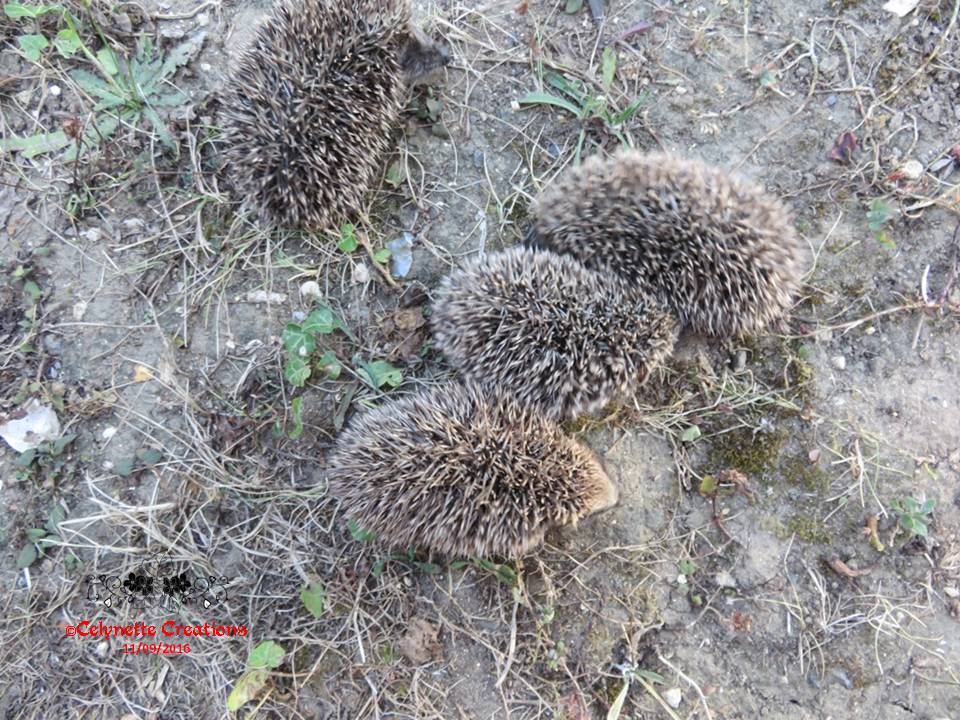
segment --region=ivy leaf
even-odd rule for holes
[[[333,332],[339,324],[331,308],[324,305],[320,305],[309,314],[300,327],[304,332],[312,334],[329,334]]]
[[[296,358],[305,358],[312,354],[316,349],[316,341],[312,333],[303,326],[293,323],[288,323],[283,332],[282,339],[284,345],[291,357],[291,359]]]
[[[339,249],[346,253],[350,253],[357,249],[359,244],[356,235],[354,226],[348,223],[342,225],[340,229],[341,236],[338,245]]]
[[[82,42],[76,30],[69,28],[65,28],[60,30],[54,39],[53,43],[59,53],[65,58],[70,58],[81,48]]]
[[[382,248],[372,255],[374,261],[380,264],[384,264],[390,259],[391,253],[388,248]]]
[[[284,368],[284,377],[293,387],[302,387],[311,374],[311,370],[308,362],[303,358],[294,356],[289,359]]]
[[[136,455],[144,465],[149,466],[158,464],[163,458],[161,451],[153,448],[141,448],[136,451]]]
[[[26,35],[21,35],[17,37],[17,41],[27,58],[32,62],[38,62],[41,56],[41,52],[49,46],[49,43],[44,35],[31,34]]]
[[[122,459],[115,463],[114,470],[116,474],[122,477],[129,477],[133,472],[136,460],[135,455],[127,458]]]
[[[388,362],[381,360],[374,361],[368,364],[360,359],[358,363],[362,367],[357,371],[363,381],[375,389],[379,389],[386,385],[392,388],[399,386],[403,381],[403,376],[401,371]]]
[[[305,606],[314,617],[319,619],[323,614],[325,609],[326,593],[323,583],[315,582],[300,589],[300,597]]]
[[[385,179],[388,184],[395,188],[399,187],[403,182],[406,177],[406,174],[404,166],[399,160],[395,160],[388,168]]]
[[[45,14],[52,12],[64,12],[63,6],[57,5],[26,5],[19,3],[9,3],[4,5],[5,14],[12,19],[29,18],[33,19]]]
[[[285,653],[282,646],[273,641],[263,641],[256,646],[250,653],[247,664],[248,668],[253,669],[274,669],[279,666]]]
[[[325,373],[329,379],[334,380],[338,379],[342,371],[342,366],[337,358],[335,353],[331,350],[327,350],[322,354],[317,363],[317,367]]]

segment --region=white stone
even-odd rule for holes
[[[671,708],[676,709],[679,707],[682,699],[682,691],[678,688],[674,687],[664,691],[662,694],[664,700]]]

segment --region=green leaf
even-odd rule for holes
[[[24,158],[31,158],[38,155],[58,150],[70,144],[70,140],[62,130],[51,133],[39,134],[23,138],[19,137],[12,137],[0,139],[0,152],[21,152]]]
[[[564,99],[548,93],[540,92],[530,92],[518,101],[520,105],[534,105],[539,104],[556,106],[569,112],[575,116],[580,118],[581,110],[570,102]]]
[[[162,452],[154,448],[141,448],[136,451],[136,455],[145,466],[150,466],[158,464],[162,460],[163,456]]]
[[[37,560],[39,556],[37,548],[33,543],[29,543],[21,549],[17,557],[16,562],[17,567],[22,569],[28,567]]]
[[[26,5],[19,3],[9,3],[4,5],[5,14],[12,19],[27,18],[36,18],[42,15],[52,12],[64,12],[63,6],[57,5]]]
[[[148,105],[143,108],[143,113],[152,125],[162,144],[171,150],[176,147],[173,137],[166,123],[159,115],[153,107]]]
[[[310,313],[301,325],[303,331],[312,335],[317,334],[330,334],[337,328],[338,323],[332,310],[329,306],[323,305],[319,305]]]
[[[695,564],[689,560],[683,560],[678,563],[678,568],[683,575],[689,576],[694,574],[697,568]]]
[[[400,385],[403,381],[403,376],[401,371],[388,362],[381,360],[374,361],[369,364],[361,360],[357,363],[362,367],[357,371],[363,381],[375,389],[379,389],[385,385],[394,388]]]
[[[316,349],[316,341],[312,332],[308,331],[305,327],[294,323],[289,323],[285,328],[282,335],[283,344],[292,358],[298,358],[303,359],[309,357]]]
[[[321,356],[317,362],[317,367],[325,373],[329,379],[334,380],[338,379],[342,371],[342,366],[337,358],[335,353],[331,350],[326,350]]]
[[[371,575],[375,578],[379,578],[389,561],[389,558],[382,558],[374,563],[374,564],[371,568]]]
[[[202,45],[205,35],[201,34],[185,41],[171,50],[167,55],[161,67],[157,76],[157,80],[166,80],[179,68],[187,64],[198,51]]]
[[[53,43],[59,53],[65,58],[71,58],[82,46],[82,42],[76,30],[69,28],[62,28],[54,39]]]
[[[616,52],[612,46],[609,46],[604,49],[602,57],[602,75],[603,87],[608,90],[611,88],[615,76],[617,61],[617,57]]]
[[[35,448],[31,448],[20,454],[15,463],[16,467],[27,468],[35,461],[37,455],[37,451]]]
[[[435,574],[439,573],[441,569],[439,565],[429,562],[419,561],[414,563],[418,569],[427,574]]]
[[[266,684],[268,677],[268,673],[263,670],[252,670],[243,674],[234,687],[227,699],[227,708],[229,712],[234,713],[238,711],[244,704],[253,699],[260,693]]]
[[[150,99],[150,105],[160,107],[175,107],[183,105],[190,101],[190,97],[186,94],[179,91],[172,92],[157,96]]]
[[[314,617],[319,619],[323,615],[325,608],[326,594],[324,586],[320,582],[316,582],[304,587],[300,591],[300,597],[303,603],[308,610]]]
[[[896,248],[895,242],[892,240],[886,232],[881,230],[875,233],[874,237],[877,243],[888,250],[895,250]]]
[[[39,528],[29,528],[24,531],[27,538],[31,543],[33,543],[47,536],[49,532],[45,529]]]
[[[105,75],[114,76],[119,72],[119,68],[116,57],[113,51],[110,47],[106,45],[96,52],[96,57],[101,70]]]
[[[114,464],[114,470],[116,474],[122,477],[127,477],[132,474],[136,463],[136,456],[132,456],[120,460]]]
[[[691,425],[681,434],[681,441],[685,443],[692,443],[701,437],[701,431],[699,427],[695,425]]]
[[[66,513],[60,504],[55,504],[51,510],[51,514],[45,526],[50,534],[59,535],[59,524],[64,521],[66,517]]]
[[[776,84],[777,80],[775,73],[768,69],[766,69],[760,76],[759,81],[760,85],[764,87],[768,87],[772,86]]]
[[[247,663],[248,669],[274,669],[280,665],[285,653],[281,645],[271,640],[259,643],[250,653]]]
[[[78,69],[70,73],[70,77],[87,93],[115,105],[119,105],[128,101],[126,99],[117,94],[115,89],[100,78],[86,70]]]
[[[32,280],[29,280],[24,283],[23,289],[25,294],[29,297],[32,302],[36,302],[41,297],[42,293],[37,283]]]
[[[935,509],[936,505],[936,499],[930,498],[925,501],[919,508],[919,512],[925,515],[931,513]]]
[[[34,62],[38,62],[41,56],[41,52],[49,46],[49,42],[43,35],[31,34],[17,36],[17,41],[29,61]]]
[[[582,9],[583,5],[583,0],[566,0],[564,11],[568,14],[574,14],[578,12]]]
[[[625,680],[616,697],[611,705],[606,717],[606,720],[619,720],[626,700],[629,688],[629,683]]]
[[[388,168],[385,179],[388,184],[396,188],[402,184],[406,176],[404,165],[400,160],[396,160]]]
[[[304,358],[298,357],[291,357],[284,366],[284,377],[293,387],[303,387],[307,380],[311,374],[311,369],[308,362]]]
[[[383,248],[374,253],[372,257],[374,261],[381,264],[385,264],[389,261],[391,254],[390,250],[386,248]]]
[[[644,91],[641,95],[632,102],[625,110],[618,114],[613,116],[610,120],[611,124],[618,127],[631,118],[645,101],[649,95],[649,91]]]
[[[363,543],[368,543],[376,538],[376,534],[372,532],[362,529],[357,522],[351,519],[352,520],[348,520],[347,526],[352,538],[356,541]]]
[[[288,438],[292,440],[296,439],[301,435],[304,428],[302,417],[302,406],[303,400],[302,396],[295,397],[291,404],[291,412],[294,423],[294,427],[288,434]]]
[[[357,249],[359,243],[356,237],[354,225],[348,223],[342,225],[340,229],[341,236],[338,245],[339,249],[346,253],[350,253]]]
[[[62,436],[53,441],[51,444],[50,454],[56,456],[61,454],[65,450],[67,446],[75,440],[76,434],[71,433]]]
[[[893,212],[887,204],[879,198],[876,198],[871,201],[870,208],[866,215],[869,227],[871,231],[876,232],[880,231],[883,225],[891,219]]]

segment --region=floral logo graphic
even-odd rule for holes
[[[227,599],[226,578],[196,572],[192,569],[181,570],[164,555],[156,554],[141,563],[138,569],[125,575],[103,574],[86,576],[87,599],[108,608],[126,605],[139,609],[152,608],[172,610],[185,606],[207,609],[222,605]]]

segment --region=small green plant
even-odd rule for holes
[[[356,541],[365,544],[373,541],[376,537],[376,533],[362,529],[355,520],[349,520],[347,524],[352,538]]]
[[[25,481],[38,474],[44,481],[51,482],[57,480],[67,463],[67,458],[63,453],[76,437],[76,434],[66,434],[54,440],[43,443],[37,447],[29,449],[20,454],[14,464],[17,469],[15,477],[18,481]]]
[[[902,501],[894,500],[890,503],[890,508],[897,514],[899,525],[913,536],[926,537],[928,533],[928,526],[931,521],[930,516],[936,505],[935,499],[929,499],[922,501],[911,496]]]
[[[69,58],[80,50],[97,71],[97,75],[81,68],[71,71],[68,76],[85,92],[96,99],[93,119],[84,130],[63,130],[24,137],[12,137],[0,140],[0,151],[20,151],[26,158],[63,149],[73,144],[64,155],[65,162],[74,159],[83,145],[92,146],[113,135],[121,125],[137,126],[146,118],[162,143],[167,149],[176,150],[176,145],[165,121],[160,116],[156,108],[184,105],[190,98],[173,88],[170,81],[175,72],[189,61],[199,48],[203,38],[193,38],[177,46],[165,55],[155,49],[151,40],[143,35],[139,40],[131,58],[118,57],[105,41],[99,51],[93,52],[80,37],[77,21],[66,8],[58,5],[27,6],[15,3],[5,5],[5,14],[14,19],[34,19],[46,13],[58,13],[67,27],[58,32],[52,43],[62,57]],[[19,36],[18,41],[28,59],[38,63],[42,52],[51,44],[44,35],[28,34]]]
[[[876,242],[888,250],[894,250],[896,246],[884,229],[885,225],[896,216],[896,211],[888,206],[883,200],[876,198],[871,201],[869,210],[866,215],[869,228],[874,235]]]
[[[317,351],[317,335],[330,335],[337,329],[345,330],[343,323],[333,312],[329,306],[320,305],[311,312],[302,323],[288,323],[283,332],[282,340],[288,355],[283,371],[284,377],[294,387],[303,387],[313,372],[312,356]],[[340,367],[335,355],[331,351],[327,351],[320,358],[319,368],[330,377],[339,377]]]
[[[491,573],[499,580],[508,586],[512,588],[519,586],[519,576],[516,570],[512,565],[504,563],[500,564],[491,561],[487,559],[476,557],[472,557],[468,560],[461,560],[451,563],[450,568],[454,570],[471,565],[477,568]]]
[[[435,574],[439,573],[441,569],[439,565],[431,562],[418,560],[412,547],[409,547],[404,555],[395,555],[378,560],[373,566],[370,573],[375,577],[379,577],[390,562],[398,561],[413,567],[427,574]]]
[[[652,697],[661,698],[652,684],[664,684],[664,678],[656,672],[631,667],[621,668],[623,675],[623,684],[607,713],[606,720],[619,720],[625,704],[631,682],[638,682]]]
[[[257,697],[266,685],[269,675],[269,671],[278,667],[282,661],[285,653],[284,648],[274,641],[263,641],[250,651],[246,666],[246,670],[237,682],[227,699],[227,710],[232,713],[236,712],[247,702]]]
[[[29,528],[25,530],[26,539],[27,541],[18,554],[16,562],[18,568],[24,568],[28,567],[38,560],[44,557],[47,549],[58,544],[60,538],[59,525],[66,517],[66,510],[58,503],[53,506],[48,519],[42,528]],[[68,557],[77,560],[72,554]]]
[[[678,564],[679,572],[688,577],[693,575],[697,571],[697,566],[691,561],[687,559],[683,559]]]
[[[326,590],[323,584],[318,581],[305,586],[301,589],[299,594],[302,602],[307,609],[315,618],[319,619],[324,613],[326,606]]]
[[[613,47],[606,47],[603,53],[601,66],[603,94],[591,94],[578,80],[571,80],[555,73],[548,75],[547,84],[559,91],[560,95],[541,91],[529,93],[519,100],[519,105],[545,105],[557,107],[575,116],[582,123],[575,152],[575,162],[579,164],[586,135],[591,122],[597,120],[624,145],[631,145],[624,133],[624,126],[634,115],[646,99],[649,93],[643,93],[624,109],[619,110],[613,106],[607,96],[611,90],[616,72],[617,56]]]

